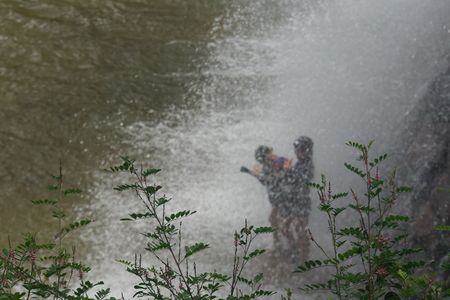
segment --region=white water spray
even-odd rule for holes
[[[252,165],[254,149],[261,144],[273,145],[277,153],[293,158],[292,142],[298,135],[309,135],[315,143],[316,176],[322,172],[327,173],[339,186],[345,184],[341,174],[343,161],[352,159],[343,143],[350,139],[365,141],[372,139],[385,140],[420,96],[429,81],[438,73],[450,46],[450,3],[446,0],[425,1],[413,0],[352,1],[346,0],[334,3],[319,1],[309,5],[295,5],[291,1],[253,5],[238,4],[230,5],[230,11],[217,19],[208,48],[211,52],[210,58],[200,69],[199,80],[192,83],[187,100],[195,104],[195,108],[182,111],[175,109],[156,122],[143,120],[126,129],[130,137],[129,143],[140,151],[135,155],[144,156],[148,151],[150,164],[163,169],[160,180],[179,208],[197,210],[198,214],[187,225],[188,237],[209,242],[213,249],[201,259],[212,268],[228,269],[232,255],[232,232],[241,226],[245,218],[258,225],[267,225],[270,208],[264,188],[252,177],[239,173],[240,165]],[[140,245],[129,246],[136,232],[115,221],[129,211],[137,211],[133,207],[137,202],[123,202],[103,186],[98,189],[99,206],[108,207],[112,225],[106,226],[106,235],[111,244],[104,257],[131,257]],[[321,234],[325,228],[318,213],[313,210],[310,226],[316,234]],[[271,241],[268,237],[260,245],[270,247]],[[115,277],[118,286],[128,279]],[[242,25],[247,20],[248,29]]]

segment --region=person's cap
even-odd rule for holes
[[[295,140],[293,144],[295,149],[297,149],[301,147],[308,147],[312,146],[313,142],[312,142],[311,138],[305,136],[301,136]]]
[[[272,150],[272,148],[268,146],[262,145],[260,145],[255,151],[255,158],[258,162],[262,162],[267,154],[269,154]]]

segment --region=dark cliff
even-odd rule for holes
[[[438,264],[442,263],[447,257],[450,247],[450,232],[438,232],[433,229],[434,225],[443,224],[450,225],[450,155],[449,151],[450,141],[450,67],[438,76],[430,84],[424,95],[407,116],[403,127],[399,131],[395,143],[397,143],[394,162],[398,167],[398,178],[404,183],[414,188],[414,192],[410,196],[408,203],[410,215],[413,219],[413,224],[411,230],[412,244],[424,249],[423,257],[435,260]]]

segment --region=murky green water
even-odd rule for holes
[[[136,232],[117,224],[134,204],[122,204],[112,189],[114,178],[106,176],[100,170],[118,161],[118,155],[129,155],[155,161],[164,169],[171,193],[182,187],[196,186],[189,194],[183,188],[179,194],[200,195],[203,210],[208,213],[221,210],[210,203],[214,200],[224,202],[218,195],[224,189],[222,180],[215,183],[218,193],[204,177],[210,177],[211,166],[216,170],[222,169],[216,164],[224,159],[214,152],[233,137],[223,136],[224,128],[247,117],[237,106],[249,107],[256,106],[268,78],[266,58],[271,56],[271,43],[264,38],[282,17],[291,1],[267,0],[257,2],[237,0],[85,0],[6,0],[0,2],[0,203],[0,247],[6,245],[9,237],[13,244],[20,240],[20,233],[31,231],[45,241],[55,233],[55,223],[46,209],[32,206],[29,200],[49,197],[47,189],[52,174],[57,174],[61,159],[66,187],[78,187],[86,192],[80,197],[75,197],[65,205],[72,218],[87,214],[97,221],[77,237],[78,254],[96,266],[94,276],[104,279],[104,274],[110,274],[114,283],[130,280],[121,275],[113,276],[117,267],[113,259],[128,255],[137,248]],[[218,228],[200,232],[222,242],[222,236],[211,232]],[[214,197],[202,197],[200,191],[212,190]],[[185,116],[191,124],[177,127],[177,122],[184,122]],[[228,116],[228,109],[238,111],[238,116]],[[233,170],[233,175],[224,178],[236,177],[234,164],[228,164]],[[266,213],[262,210],[260,219],[266,220]],[[196,229],[205,227],[197,220]],[[225,157],[233,156],[226,150]]]
[[[109,275],[113,286],[131,286],[112,261],[116,258],[130,258],[139,247],[138,228],[117,221],[129,212],[139,210],[133,201],[113,191],[112,187],[119,179],[99,170],[117,161],[118,155],[130,155],[162,168],[162,184],[181,208],[200,211],[190,225],[188,240],[203,238],[218,250],[202,257],[202,262],[216,268],[226,267],[233,254],[222,245],[232,245],[232,233],[246,218],[258,225],[266,225],[270,209],[264,189],[251,178],[239,173],[239,167],[253,162],[253,148],[262,143],[273,145],[281,155],[292,157],[292,141],[300,135],[310,135],[315,142],[316,171],[340,177],[342,163],[351,159],[343,154],[343,142],[351,137],[371,138],[384,131],[389,132],[420,96],[422,90],[437,72],[439,63],[448,52],[448,0],[431,2],[406,0],[370,2],[303,0],[0,0],[0,246],[4,245],[9,235],[14,242],[23,231],[42,233],[52,229],[46,211],[31,207],[29,200],[47,196],[46,187],[62,160],[66,187],[78,186],[87,193],[80,199],[74,198],[66,207],[75,215],[91,214],[97,221],[76,238],[86,243],[78,252],[94,265],[100,275]],[[316,213],[310,220],[313,230],[325,232],[326,222],[322,222]],[[270,237],[262,242],[271,245]]]
[[[275,23],[279,22],[291,1],[267,0],[263,1],[159,0],[2,0],[0,4],[0,186],[0,245],[10,235],[46,226],[40,211],[30,210],[29,200],[45,196],[50,175],[57,172],[60,159],[65,170],[66,186],[78,186],[88,192],[95,183],[94,172],[116,160],[118,156],[137,152],[127,142],[122,129],[139,122],[159,119],[167,111],[194,109],[213,94],[203,88],[216,89],[213,104],[226,111],[237,100],[252,103],[257,96],[249,97],[253,90],[260,89],[253,84],[261,79],[259,72],[261,62],[253,56],[265,56],[264,47],[257,43],[252,44],[252,39],[267,34]],[[211,53],[225,47],[225,66],[211,58]],[[226,36],[237,36],[236,46],[228,47]],[[214,72],[204,71],[211,64],[218,64]],[[212,85],[198,83],[211,81],[220,82]],[[254,65],[257,69],[247,73]]]
[[[0,4],[0,182],[0,241],[5,241],[6,236],[44,225],[41,214],[29,210],[29,200],[45,195],[50,174],[57,172],[59,158],[67,174],[67,186],[77,185],[87,191],[92,183],[91,172],[109,164],[110,160],[127,151],[127,146],[123,144],[120,128],[137,121],[156,118],[169,107],[187,105],[188,84],[197,76],[198,70],[207,54],[205,46],[210,38],[211,23],[223,12],[223,3],[219,1],[199,0],[192,1],[176,0],[110,0],[94,1],[58,0],[2,0]]]

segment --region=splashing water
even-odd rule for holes
[[[185,95],[186,109],[174,108],[156,120],[141,120],[125,129],[129,144],[136,152],[129,155],[144,159],[151,165],[164,170],[158,178],[178,208],[198,210],[198,214],[187,223],[188,238],[209,242],[214,249],[199,259],[211,269],[229,269],[232,255],[232,232],[243,224],[245,218],[256,225],[267,225],[270,208],[265,190],[255,179],[238,171],[241,165],[252,166],[254,149],[261,144],[274,145],[275,152],[293,158],[292,142],[298,135],[307,135],[314,139],[316,174],[327,173],[339,187],[347,183],[341,175],[343,161],[352,159],[343,143],[350,139],[365,141],[372,139],[387,140],[389,135],[420,97],[429,82],[440,71],[450,47],[450,22],[447,17],[450,13],[450,3],[446,0],[427,1],[411,0],[354,1],[348,0],[334,3],[323,1],[312,1],[300,3],[293,1],[232,2],[221,18],[217,18],[211,33],[211,40],[205,47],[210,54],[208,60],[198,65],[199,78],[191,82],[189,92]],[[134,252],[139,252],[140,245],[134,245],[139,228],[130,228],[116,221],[128,211],[136,211],[136,201],[126,200],[110,192],[111,178],[98,174],[101,183],[97,188],[97,211],[106,209],[110,224],[100,229],[108,247],[102,251],[105,257],[131,257]],[[326,229],[319,214],[313,210],[309,225],[319,237]],[[120,276],[105,279],[119,287],[130,279]],[[261,241],[261,246],[270,247],[272,240],[268,237]],[[105,266],[101,273],[112,268],[116,274],[120,266]],[[313,209],[317,205],[313,196]]]

